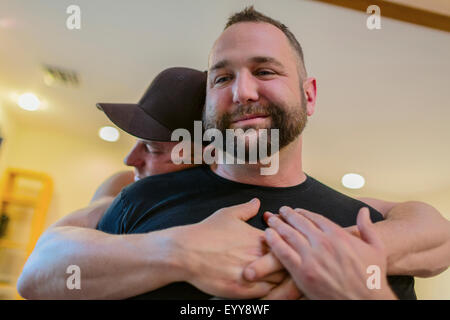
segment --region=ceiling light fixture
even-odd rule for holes
[[[38,110],[39,107],[41,103],[39,99],[32,93],[26,93],[21,95],[20,95],[18,99],[18,104],[21,108],[26,110],[29,111],[33,111]]]
[[[113,142],[117,141],[118,140],[120,136],[119,132],[116,128],[109,126],[105,126],[101,128],[100,127],[99,134],[100,138],[106,141]]]
[[[349,174],[345,174],[342,178],[342,183],[344,186],[345,187],[351,189],[359,189],[363,187],[365,183],[365,179],[361,175],[353,173],[347,173]]]

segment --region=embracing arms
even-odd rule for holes
[[[151,291],[173,282],[182,281],[189,282],[201,290],[215,296],[241,298],[252,298],[266,295],[285,275],[284,271],[274,273],[269,277],[260,281],[250,282],[243,279],[242,270],[249,263],[267,252],[263,241],[264,231],[249,226],[245,221],[257,214],[259,207],[259,200],[219,210],[212,216],[198,224],[172,228],[144,234],[120,235],[110,235],[88,227],[72,226],[52,226],[42,235],[24,268],[18,283],[18,292],[26,299],[122,299]],[[81,272],[81,290],[69,290],[66,285],[67,277],[66,270],[69,265],[78,265]],[[72,220],[86,226],[95,220],[88,213],[96,210],[96,203],[88,209],[83,209],[72,215]]]
[[[425,203],[415,202],[393,203],[365,197],[362,201],[370,205],[382,213],[385,218],[383,221],[370,225],[371,232],[378,238],[384,249],[380,254],[380,250],[368,249],[378,253],[381,260],[386,260],[385,273],[392,275],[409,275],[425,277],[435,275],[447,269],[450,264],[449,244],[450,240],[450,222],[441,216],[438,211]],[[301,266],[300,261],[292,251],[286,256],[283,265],[273,252],[278,248],[278,254],[288,252],[286,245],[289,241],[269,231],[266,235],[266,240],[269,244],[272,251],[249,265],[244,272],[245,279],[258,281],[261,277],[267,277],[271,273],[287,267],[286,261],[292,267],[292,259],[297,259],[297,267],[302,273],[296,273],[297,278],[286,283],[284,290],[277,286],[277,298],[284,299],[288,297],[300,298],[301,294],[295,284],[303,281],[303,287],[306,279],[299,277],[305,270],[305,266]],[[333,241],[328,241],[334,246],[333,251],[339,255],[347,257],[338,261],[352,260],[349,252],[344,249],[349,246],[338,244],[347,242],[356,243],[361,239],[359,247],[368,247],[360,231],[360,224],[348,228],[334,227],[339,232],[325,233],[323,238],[334,236]],[[304,229],[307,225],[307,219],[299,219],[297,231],[290,234],[299,237],[304,237],[300,230]],[[332,222],[314,213],[309,213],[310,216],[316,216],[327,224]],[[339,271],[343,266],[335,263],[335,274],[343,274]],[[354,239],[335,235],[344,235],[344,231],[355,236]],[[349,275],[347,283],[352,283],[353,277]],[[320,283],[325,279],[320,277],[316,283]],[[359,222],[367,220],[358,217]],[[362,223],[368,230],[367,223]],[[359,263],[364,263],[361,257]],[[303,246],[313,252],[311,248]],[[288,269],[293,277],[292,270]],[[281,218],[275,221],[282,221]],[[321,260],[323,255],[316,262]],[[266,213],[267,218],[270,213]],[[328,283],[322,287],[327,287]],[[334,291],[339,292],[339,288]]]
[[[385,244],[388,262],[387,271],[388,275],[409,275],[421,277],[429,277],[434,276],[446,270],[450,264],[450,222],[446,219],[433,207],[423,202],[410,201],[401,203],[394,203],[368,198],[359,199],[370,205],[381,212],[386,219],[374,224],[375,230]]]
[[[222,209],[201,223],[143,234],[127,235],[111,235],[93,229],[102,215],[88,214],[98,208],[91,208],[84,213],[80,209],[78,218],[73,219],[72,224],[78,219],[78,226],[55,225],[43,234],[25,267],[18,284],[19,292],[26,298],[81,298],[85,299],[106,298],[125,298],[153,290],[172,282],[187,281],[206,292],[223,297],[244,298],[268,296],[289,298],[277,287],[282,294],[278,295],[274,285],[282,281],[282,286],[291,287],[296,286],[292,280],[284,277],[281,264],[271,253],[267,254],[263,231],[255,229],[244,223],[247,218],[257,213],[260,204],[247,204]],[[430,275],[443,270],[448,266],[448,221],[442,218],[436,210],[422,203],[393,204],[366,198],[366,202],[385,214],[386,221],[375,224],[376,230],[386,245],[388,253],[388,274],[413,274]],[[78,265],[81,270],[81,290],[68,290],[65,283],[67,278],[66,267],[72,264]],[[242,271],[249,263],[256,275],[252,278],[243,279]],[[419,256],[427,256],[424,262]],[[205,243],[204,238],[213,239]],[[235,246],[238,241],[243,246]]]

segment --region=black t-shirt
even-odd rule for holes
[[[279,208],[284,205],[294,208],[302,208],[322,215],[343,227],[355,225],[358,212],[363,206],[369,207],[372,221],[376,222],[383,219],[380,213],[364,203],[340,193],[324,185],[310,176],[302,183],[296,186],[279,188],[259,186],[239,183],[228,180],[217,175],[207,166],[202,166],[182,171],[148,177],[126,187],[114,201],[99,223],[96,229],[113,234],[143,233],[200,222],[221,208],[244,203],[256,197],[260,200],[261,204],[258,214],[247,222],[251,225],[263,230],[268,227],[263,219],[263,213],[267,211],[278,213]],[[177,282],[136,297],[136,299],[208,299],[212,297],[185,282]],[[389,276],[389,282],[393,290],[400,299],[416,299],[414,288],[414,278],[409,276]]]

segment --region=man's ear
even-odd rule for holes
[[[303,88],[305,93],[307,105],[306,104],[307,116],[312,116],[315,110],[315,106],[317,94],[316,79],[313,77],[308,77],[303,83]]]

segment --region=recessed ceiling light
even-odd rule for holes
[[[40,105],[40,101],[34,94],[30,93],[27,93],[20,95],[18,99],[18,105],[23,109],[30,111],[34,111],[38,109]]]
[[[107,126],[100,128],[99,133],[100,138],[106,141],[113,142],[114,142],[118,140],[120,135],[118,130],[115,128],[110,126]]]
[[[365,180],[361,175],[353,173],[347,173],[349,174],[345,174],[342,179],[342,183],[344,186],[345,187],[351,189],[359,189],[363,187],[365,183]]]

